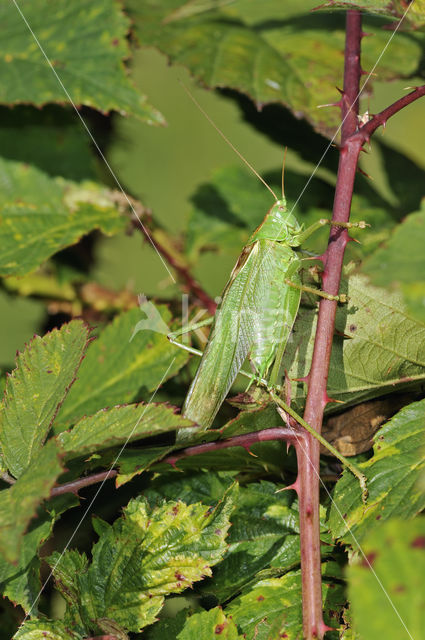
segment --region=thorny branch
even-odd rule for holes
[[[232,437],[221,441],[215,441],[187,447],[176,452],[159,461],[161,463],[167,463],[175,467],[179,460],[198,455],[237,446],[242,447],[249,451],[249,448],[254,444],[261,442],[283,440],[297,448],[299,444],[303,442],[306,432],[284,427],[277,427]],[[50,497],[54,497],[66,493],[78,494],[79,490],[85,487],[102,482],[109,479],[115,478],[118,474],[117,469],[110,469],[109,471],[101,472],[76,479],[53,488],[50,493]]]
[[[358,98],[362,71],[360,63],[360,50],[361,38],[365,35],[361,28],[361,14],[356,11],[348,11],[346,21],[346,36],[344,78],[344,86],[340,101],[341,116],[342,120],[340,154],[332,218],[333,222],[348,222],[359,154],[363,145],[380,125],[384,126],[387,119],[412,102],[425,94],[425,86],[417,88],[374,117],[358,130]],[[298,487],[300,518],[300,533],[303,600],[303,632],[306,640],[322,639],[328,628],[323,621],[322,612],[319,523],[319,443],[309,434],[306,438],[306,453],[298,458]],[[311,367],[307,378],[308,390],[304,420],[320,433],[325,405],[332,400],[327,396],[327,383],[337,303],[330,300],[322,299],[319,306],[318,321]],[[337,296],[340,284],[345,248],[349,240],[347,230],[331,226],[327,250],[322,257],[324,268],[322,279],[323,291]]]
[[[322,598],[319,507],[319,463],[320,455],[319,442],[310,435],[306,439],[305,455],[299,457],[298,475],[299,491],[301,563],[303,604],[303,633],[306,640],[322,639],[327,628],[323,620],[322,607]],[[342,124],[341,133],[341,147],[332,221],[348,222],[358,155],[354,157],[346,151],[346,140],[357,130],[358,100],[361,72],[360,60],[361,28],[361,14],[356,11],[348,11],[346,21],[346,39],[344,65],[344,83],[340,103]],[[311,368],[307,377],[308,389],[304,418],[316,431],[321,432],[324,409],[329,399],[327,395],[327,383],[337,303],[323,298],[320,304]],[[331,226],[328,247],[322,258],[324,266],[322,285],[324,291],[333,295],[338,295],[345,247],[348,241],[348,232],[344,229]]]

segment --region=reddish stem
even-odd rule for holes
[[[181,459],[213,451],[239,446],[248,450],[253,444],[261,442],[277,440],[283,440],[297,447],[300,442],[303,443],[306,432],[297,428],[276,427],[260,431],[254,432],[232,437],[226,440],[206,443],[185,448],[172,455],[168,456],[159,462],[170,463],[173,467]],[[114,469],[110,469],[109,471],[101,472],[80,478],[55,487],[51,490],[50,497],[53,497],[67,493],[72,493],[77,495],[79,490],[85,487],[116,477],[119,472]]]
[[[118,472],[114,469],[110,469],[110,470],[82,477],[55,487],[50,491],[50,497],[53,497],[67,493],[72,493],[78,496],[78,491],[84,487],[99,483],[115,477]]]
[[[304,455],[298,455],[299,501],[303,607],[303,632],[305,640],[322,639],[326,629],[323,621],[321,569],[319,508],[319,442],[308,433]],[[356,11],[347,11],[344,77],[344,87],[341,99],[341,116],[343,122],[341,132],[341,147],[333,214],[333,221],[348,221],[358,154],[349,154],[345,144],[347,137],[357,131],[358,97],[361,72],[360,64],[361,14]],[[317,432],[321,431],[324,408],[327,402],[327,383],[336,309],[336,302],[324,299],[320,302],[318,321],[311,368],[308,378],[308,391],[304,418]],[[347,242],[347,231],[331,226],[329,242],[324,258],[323,290],[334,295],[338,294],[345,246]]]
[[[361,30],[361,14],[355,11],[347,11],[344,77],[344,88],[341,100],[341,144],[332,220],[336,222],[348,222],[359,153],[363,145],[380,125],[384,126],[387,120],[409,104],[425,95],[425,86],[418,87],[375,116],[358,130],[358,98],[361,74],[360,57],[360,44],[363,34]],[[307,434],[305,456],[297,450],[300,512],[300,533],[303,597],[303,628],[305,640],[322,639],[327,628],[323,621],[322,610],[320,555],[319,500],[319,442]],[[319,305],[318,321],[311,367],[308,377],[308,391],[304,418],[316,431],[321,432],[324,409],[329,400],[327,393],[327,384],[337,303],[323,298]],[[324,255],[323,291],[336,296],[339,290],[345,248],[348,241],[348,231],[332,226],[327,249]]]
[[[388,119],[416,100],[425,95],[425,85],[420,85],[422,86],[415,87],[413,91],[399,99],[379,113],[375,115],[366,123],[360,128],[355,137],[360,137],[364,142],[368,141],[371,136],[379,126],[385,126]]]
[[[184,458],[222,449],[239,446],[249,450],[249,447],[256,443],[268,441],[282,440],[297,447],[300,437],[304,440],[304,431],[299,431],[298,429],[282,427],[277,427],[232,437],[226,440],[220,441],[216,441],[188,447],[166,458],[162,461],[175,466],[178,461]]]

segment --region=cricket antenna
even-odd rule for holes
[[[281,180],[282,194],[282,199],[286,198],[285,197],[284,186],[284,175],[286,158],[287,150],[287,145],[284,149],[283,159],[282,166],[282,176]]]
[[[236,154],[264,185],[274,197],[275,201],[279,200],[276,195],[272,189],[263,178],[255,169],[249,162],[236,148],[232,143],[226,136],[219,128],[208,114],[199,103],[182,81],[179,80],[179,82],[189,97],[208,121]]]

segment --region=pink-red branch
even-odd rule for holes
[[[368,141],[371,136],[379,126],[385,126],[388,119],[399,112],[401,110],[421,97],[425,96],[425,85],[420,86],[415,88],[411,93],[407,94],[379,113],[375,115],[366,123],[361,127],[357,133],[357,137],[362,137],[363,142]]]
[[[67,493],[71,493],[78,495],[79,490],[85,487],[102,482],[115,477],[119,473],[114,469],[110,469],[110,470],[82,477],[55,487],[50,491],[50,497],[53,497]]]
[[[301,563],[303,606],[303,637],[307,640],[322,639],[327,628],[323,620],[320,539],[319,504],[319,463],[320,457],[319,442],[308,433],[304,455],[298,457]],[[349,154],[344,142],[357,130],[358,117],[358,97],[361,73],[360,59],[361,27],[361,14],[356,11],[348,11],[346,21],[346,36],[343,92],[340,101],[342,125],[341,136],[342,140],[332,220],[346,222],[349,218],[352,195],[358,155]],[[304,418],[317,432],[321,432],[324,409],[328,401],[327,384],[337,302],[323,299],[320,304],[311,369],[307,378],[308,388]],[[328,247],[324,255],[323,290],[333,295],[338,295],[345,246],[348,240],[346,231],[336,227],[331,227]]]
[[[384,126],[389,118],[425,94],[425,86],[418,87],[375,116],[358,130],[358,96],[362,72],[360,62],[360,45],[363,34],[361,28],[361,14],[350,10],[347,14],[344,78],[344,88],[340,101],[342,125],[339,163],[332,218],[336,222],[349,222],[352,197],[359,154],[363,145],[380,126]],[[306,439],[305,456],[299,456],[300,537],[303,592],[303,626],[304,636],[307,640],[322,639],[327,629],[322,617],[319,522],[319,443],[309,435]],[[327,394],[327,384],[337,303],[324,299],[320,301],[316,335],[311,367],[308,377],[308,391],[304,419],[320,434],[325,405],[330,401]],[[337,295],[339,291],[345,248],[349,238],[346,230],[331,226],[328,246],[323,258],[324,268],[322,282],[322,289],[332,295]]]
[[[297,447],[299,443],[304,442],[306,432],[298,428],[277,427],[232,437],[226,440],[210,442],[192,446],[181,450],[167,457],[159,462],[175,466],[178,461],[185,458],[232,447],[242,447],[248,450],[254,444],[261,442],[282,440]],[[119,472],[115,469],[98,473],[76,479],[53,488],[50,494],[50,498],[67,493],[72,493],[78,496],[78,491],[82,488],[108,480],[116,477]]]

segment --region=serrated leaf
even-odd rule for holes
[[[305,117],[320,131],[333,134],[339,124],[336,109],[317,109],[319,105],[334,103],[338,98],[334,88],[343,76],[344,24],[343,16],[307,12],[315,6],[314,1],[301,4],[273,1],[256,3],[239,0],[221,5],[217,10],[210,10],[178,20],[171,19],[175,12],[183,3],[179,0],[151,0],[142,4],[134,0],[128,3],[134,19],[137,33],[143,45],[156,46],[174,62],[186,66],[204,86],[234,89],[249,96],[259,106],[271,103],[280,103],[287,107],[298,117]],[[414,74],[421,58],[421,41],[399,34],[391,40],[391,56],[383,60],[380,66],[380,77],[388,78]],[[372,68],[389,39],[388,33],[380,31],[380,23],[374,37],[362,42],[362,63],[365,69]]]
[[[26,620],[13,637],[13,640],[83,640],[83,636],[70,630],[62,621],[58,620],[54,621],[42,620]]]
[[[119,473],[116,478],[116,486],[118,487],[130,481],[136,476],[146,471],[154,464],[160,461],[174,450],[175,446],[165,446],[161,447],[147,447],[144,449],[125,449],[120,456],[117,465],[119,469]]]
[[[362,640],[374,640],[379,637],[388,640],[397,640],[402,637],[409,637],[421,640],[425,639],[425,523],[423,518],[418,518],[411,522],[395,519],[373,528],[362,542],[362,549],[366,558],[359,556],[358,561],[348,568],[347,574],[354,626],[361,636]]]
[[[18,477],[38,455],[61,403],[73,382],[88,341],[88,329],[81,320],[75,320],[62,326],[60,330],[55,329],[41,338],[36,336],[22,353],[17,354],[17,367],[8,378],[4,400],[0,417],[0,443],[7,467],[14,476]]]
[[[212,594],[223,604],[253,580],[258,581],[258,575],[267,570],[279,575],[299,565],[300,560],[299,539],[299,520],[298,507],[294,492],[275,492],[285,486],[263,481],[240,487],[236,508],[232,516],[232,526],[229,532],[228,543],[228,550],[224,558],[215,569],[213,579],[202,582],[196,589],[206,594]],[[214,473],[206,472],[178,474],[174,473],[162,474],[156,477],[145,494],[150,503],[156,503],[162,497],[169,499],[177,494],[187,503],[200,501],[207,502],[219,499],[225,489],[233,480],[235,473]],[[321,540],[330,546],[331,540],[324,522],[324,513],[321,513]],[[333,548],[329,546],[322,549],[324,557]]]
[[[2,3],[0,16],[7,35],[2,41],[0,60],[0,69],[3,80],[0,101],[5,104],[30,103],[41,106],[47,102],[63,103],[67,99],[78,105],[88,105],[105,112],[112,110],[133,114],[150,124],[163,124],[164,120],[160,113],[148,104],[145,97],[137,92],[128,79],[123,62],[129,57],[129,48],[126,38],[129,25],[128,19],[113,0],[107,0],[94,4],[88,0],[75,0],[71,5],[65,0],[56,0],[54,13],[43,0],[21,0],[18,11],[14,4]],[[35,36],[40,43],[40,48],[36,43]],[[54,73],[47,60],[48,59],[54,69]]]
[[[384,246],[378,248],[375,252],[362,266],[362,272],[369,276],[373,284],[380,286],[387,286],[401,291],[408,307],[413,316],[425,323],[425,314],[423,301],[425,296],[425,287],[422,276],[425,272],[425,260],[423,254],[423,249],[425,241],[425,199],[420,211],[411,214],[398,225]]]
[[[232,617],[238,628],[248,639],[263,640],[276,640],[281,637],[290,640],[299,640],[303,635],[302,631],[301,588],[301,571],[293,571],[279,578],[261,580],[251,588],[244,592],[226,608],[226,614]],[[339,612],[345,601],[344,592],[340,585],[325,582],[322,589],[324,604],[324,618],[326,623],[333,627],[337,626],[339,619]]]
[[[281,572],[289,570],[300,564],[298,510],[291,492],[276,493],[277,489],[283,487],[269,482],[251,483],[247,488],[241,488],[237,507],[234,514],[228,542],[229,548],[226,556],[214,572],[214,579],[201,586],[202,591],[213,594],[223,603],[235,595],[261,572],[271,567],[275,567]]]
[[[37,554],[39,547],[49,536],[52,530],[54,521],[52,517],[46,517],[40,521],[39,517],[30,532],[23,536],[18,561],[16,565],[8,563],[2,558],[0,558],[0,592],[10,600],[15,606],[20,605],[27,613],[31,607],[32,615],[37,615],[37,596],[40,590],[41,584],[39,575],[40,567],[40,560]]]
[[[120,406],[110,409],[104,409],[89,417],[81,419],[71,430],[61,433],[58,438],[64,450],[69,457],[79,456],[91,452],[174,430],[184,427],[195,426],[192,422],[178,414],[176,408],[160,404],[142,404]]]
[[[231,618],[227,618],[221,608],[216,607],[211,610],[193,614],[186,623],[183,629],[177,636],[178,640],[210,640],[216,636],[220,636],[220,640],[243,640],[244,636],[239,635],[237,628],[234,622]]]
[[[89,415],[105,407],[132,401],[143,386],[153,392],[158,385],[174,375],[184,365],[188,358],[187,353],[171,345],[164,334],[148,329],[137,331],[132,337],[139,320],[145,316],[137,307],[118,316],[100,333],[99,338],[90,345],[85,358],[79,370],[78,379],[68,395],[58,416],[58,423],[68,423],[85,415]],[[171,319],[171,315],[167,308],[163,306],[154,308],[165,328]]]
[[[49,501],[45,512],[40,508],[37,512],[37,516],[30,524],[29,531],[23,536],[17,564],[10,564],[0,557],[0,592],[12,602],[14,606],[20,605],[27,614],[30,610],[33,616],[37,615],[41,585],[40,572],[41,560],[39,556],[39,550],[49,537],[53,529],[54,523],[62,512],[79,504],[78,498],[69,494]]]
[[[81,618],[80,603],[80,596],[78,576],[87,570],[88,566],[88,561],[85,553],[81,554],[76,550],[68,550],[63,553],[54,552],[48,559],[52,573],[54,576],[57,589],[58,588],[67,604],[65,619],[71,626],[81,628],[89,629],[89,627],[85,627]]]
[[[78,241],[80,237],[95,229],[100,229],[107,234],[112,234],[125,229],[125,220],[112,199],[111,194],[107,189],[89,181],[79,184],[67,181],[61,178],[52,178],[34,167],[0,158],[0,176],[3,186],[0,196],[0,212],[2,220],[0,227],[0,275],[24,275],[34,269],[56,252]]]
[[[330,509],[329,523],[332,534],[357,547],[357,541],[361,541],[378,523],[392,517],[412,518],[425,507],[425,496],[421,490],[415,486],[425,465],[423,454],[424,435],[425,399],[405,407],[381,428],[374,436],[374,454],[372,458],[358,465],[366,476],[369,493],[366,508],[361,502],[358,482],[345,472],[335,487],[332,505]]]
[[[155,621],[155,616],[162,607],[164,596],[169,593],[179,593],[193,583],[211,574],[211,567],[221,560],[227,548],[225,540],[230,523],[229,516],[234,507],[237,488],[233,485],[213,511],[198,503],[188,506],[181,502],[168,502],[151,510],[143,497],[132,500],[124,510],[124,516],[116,520],[113,525],[97,522],[96,527],[101,537],[92,550],[92,561],[86,571],[80,562],[79,570],[75,571],[75,558],[65,558],[65,564],[58,564],[58,572],[54,566],[59,554],[53,555],[49,560],[59,581],[58,587],[72,597],[73,604],[79,598],[78,606],[83,624],[93,631],[104,630],[109,620],[124,630],[138,631]]]
[[[328,383],[328,393],[330,397],[352,404],[386,394],[396,388],[403,388],[407,385],[421,384],[425,377],[425,325],[411,318],[407,312],[400,295],[369,285],[365,277],[351,276],[342,290],[348,294],[349,300],[347,304],[338,306],[335,329],[338,333],[334,336]],[[282,370],[286,369],[290,378],[299,378],[308,374],[314,340],[315,322],[315,313],[301,310],[282,362]],[[293,399],[300,401],[304,399],[306,390],[303,385],[293,385]]]
[[[49,496],[51,489],[62,470],[55,441],[50,441],[41,449],[39,454],[16,482],[13,486],[0,492],[0,553],[8,562],[13,563],[18,561],[23,536],[31,520],[35,516],[38,505]]]

